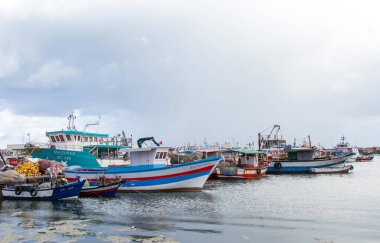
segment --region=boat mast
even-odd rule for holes
[[[3,164],[3,166],[6,166],[6,162],[1,151],[0,152],[1,161]]]
[[[68,116],[69,124],[67,128],[69,131],[76,131],[75,124],[74,126],[74,122],[76,118],[76,116],[74,116],[73,112]]]

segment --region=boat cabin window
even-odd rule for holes
[[[159,159],[161,152],[157,152],[155,158],[155,159]]]
[[[165,159],[167,154],[167,152],[164,152],[163,155],[163,159]]]
[[[87,142],[88,142],[88,137],[84,137],[84,141]]]
[[[52,136],[50,137],[52,142],[56,142],[56,140],[54,136]]]
[[[71,141],[71,136],[70,135],[66,135],[66,137],[67,141]]]
[[[59,142],[60,141],[59,136],[55,136],[57,142]]]
[[[63,135],[59,135],[60,139],[62,142],[65,141]]]
[[[96,137],[94,137],[94,142],[97,142],[98,140],[98,138]]]
[[[89,141],[92,142],[93,141],[93,137],[89,137]]]

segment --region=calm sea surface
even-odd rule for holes
[[[380,157],[375,157],[374,162],[353,163],[354,169],[351,173],[340,175],[269,175],[260,180],[250,181],[209,181],[202,192],[178,193],[144,193],[120,194],[114,199],[82,199],[71,202],[34,202],[4,201],[0,202],[0,242],[22,241],[27,242],[60,242],[64,241],[75,242],[195,242],[380,242]]]

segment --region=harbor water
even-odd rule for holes
[[[223,181],[219,180],[209,181],[202,192],[138,193],[118,194],[116,198],[111,199],[99,198],[87,198],[74,201],[42,202],[18,201],[0,201],[0,242],[120,242],[293,242],[380,242],[380,156],[376,156],[372,162],[353,163],[354,170],[347,174],[315,175],[269,175],[260,180],[242,181]]]

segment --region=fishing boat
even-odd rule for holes
[[[348,159],[347,158],[347,162],[354,162],[359,155],[360,155],[359,150],[357,147],[353,147],[346,141],[346,137],[344,136],[342,136],[340,142],[332,149],[331,154],[334,156],[340,157],[342,156],[346,156],[350,155]]]
[[[121,185],[121,181],[117,178],[113,181],[107,181],[105,177],[104,176],[100,176],[98,181],[99,183],[98,185],[90,186],[84,186],[81,191],[80,194],[81,197],[95,197],[99,196],[104,197],[115,197],[116,193],[118,189]]]
[[[86,130],[89,125],[100,125],[99,120],[95,123],[86,125],[84,131],[78,131],[75,126],[74,122],[77,117],[72,114],[68,115],[69,124],[66,130],[62,130],[46,132],[46,135],[49,139],[49,144],[36,146],[36,145],[29,143],[25,145],[25,149],[30,153],[33,158],[37,158],[57,161],[66,163],[69,166],[74,166],[89,167],[93,168],[98,167],[106,167],[112,165],[125,165],[129,164],[129,160],[122,151],[122,150],[131,146],[132,138],[127,138],[124,133],[111,137],[109,134],[102,133],[88,132]]]
[[[351,170],[353,170],[353,166],[351,165],[344,165],[342,166],[333,166],[318,168],[310,168],[310,173],[321,174],[325,174],[342,173],[347,173]]]
[[[364,156],[360,156],[356,157],[356,161],[359,162],[365,162],[372,161],[374,157],[375,156],[367,155],[362,155]]]
[[[85,181],[81,181],[77,180],[77,181],[69,183],[61,184],[62,185],[57,184],[55,185],[50,182],[38,183],[28,182],[21,184],[15,184],[7,186],[2,189],[3,199],[22,200],[48,200],[52,201],[66,199],[74,199],[78,198]]]
[[[220,164],[216,169],[218,179],[253,179],[262,178],[266,173],[268,169],[271,157],[267,158],[266,152],[246,149],[233,149],[225,152],[224,160]]]
[[[314,148],[291,148],[287,150],[287,158],[283,160],[275,160],[269,165],[268,174],[273,173],[271,174],[292,173],[310,173],[310,169],[317,168],[323,168],[332,166],[342,164],[352,155],[350,154],[344,155],[337,157],[331,157],[319,158],[315,156]]]
[[[219,156],[197,160],[189,163],[172,165],[170,163],[170,157],[167,155],[172,152],[173,148],[169,147],[157,146],[158,147],[137,148],[129,149],[128,152],[130,155],[130,166],[110,166],[106,168],[83,168],[69,169],[65,171],[65,175],[68,180],[72,181],[78,176],[89,181],[90,184],[96,184],[100,173],[107,178],[120,177],[122,183],[118,190],[126,192],[147,191],[188,191],[201,190],[212,171],[217,165],[222,158]]]

